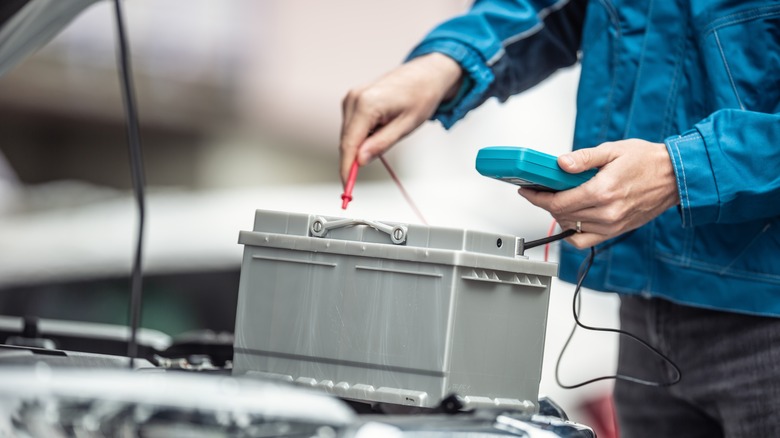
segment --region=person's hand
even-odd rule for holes
[[[371,84],[350,90],[342,102],[343,119],[340,146],[341,161],[340,170],[342,182],[346,181],[350,169],[356,157],[360,165],[364,165],[388,149],[399,140],[431,117],[440,103],[455,95],[461,82],[462,70],[457,62],[443,54],[431,53],[414,59],[402,65]]]
[[[533,204],[549,211],[563,229],[576,229],[576,222],[580,222],[581,232],[566,239],[578,248],[586,248],[640,227],[673,206],[679,204],[679,195],[671,161],[665,145],[636,139],[631,139],[610,143],[605,143],[594,148],[581,149],[558,157],[558,166],[570,173],[578,173],[597,167],[598,172],[592,179],[573,189],[555,193],[543,192],[520,188],[519,193]]]

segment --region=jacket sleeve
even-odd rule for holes
[[[665,142],[674,167],[681,201],[680,208],[683,225],[687,227],[713,223],[736,223],[750,220],[780,216],[780,114],[770,114],[734,109],[722,109],[695,125],[694,129],[682,135],[667,138]]]
[[[577,61],[587,0],[476,0],[469,12],[443,23],[430,32],[410,54],[409,59],[433,52],[440,52],[456,60],[467,74],[460,91],[455,99],[440,106],[434,116],[447,128],[490,97],[496,97],[503,102],[511,96],[527,89],[538,83],[560,68],[572,65]]]

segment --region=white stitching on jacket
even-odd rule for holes
[[[776,5],[772,5],[735,13],[715,19],[706,26],[703,35],[705,37],[710,33],[724,27],[743,22],[756,20],[757,19],[776,15],[780,15],[780,6]],[[769,12],[758,13],[758,11],[769,9]]]
[[[678,179],[678,188],[685,196],[680,198],[683,210],[683,227],[687,224],[686,216],[692,224],[692,213],[690,209],[690,200],[688,191],[687,180],[684,165],[679,147],[680,143],[690,142],[699,140],[699,134],[690,134],[690,135],[671,140],[668,142],[674,147],[677,154],[679,164],[682,178],[682,186],[680,186],[680,182]],[[673,158],[673,164],[676,162]]]
[[[717,30],[713,32],[713,33],[727,73],[732,89],[739,104],[740,109],[745,110],[744,104],[743,104],[735,84],[730,68],[721,44]]]

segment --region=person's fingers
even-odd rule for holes
[[[519,194],[523,196],[534,204],[548,211],[555,216],[565,217],[580,211],[614,201],[621,196],[623,188],[615,172],[607,172],[605,167],[592,178],[579,186],[571,189],[553,193],[547,193],[524,189],[519,190]],[[621,151],[606,145],[593,148],[578,150],[579,154],[575,154],[575,163],[591,163],[586,165],[578,164],[576,169],[583,171],[590,169],[593,163],[600,163],[606,159],[614,161]],[[602,163],[602,167],[608,163]]]
[[[400,116],[375,131],[359,146],[357,159],[360,165],[364,165],[383,153],[400,139],[413,130],[416,126],[411,118],[407,116]]]
[[[340,173],[342,182],[346,182],[348,175],[353,163],[357,157],[357,152],[360,144],[368,135],[371,129],[371,125],[368,121],[358,119],[349,126],[342,143],[341,152],[341,158]]]
[[[584,232],[582,233],[577,233],[565,239],[569,243],[573,245],[579,249],[583,249],[591,247],[599,244],[615,236],[611,236],[593,233]]]
[[[604,187],[613,187],[612,181],[608,180],[609,175],[598,174],[592,179],[573,189],[557,192],[552,196],[541,197],[533,193],[522,190],[519,193],[534,204],[550,212],[555,216],[566,216],[581,210],[588,209],[598,205],[604,193]],[[558,164],[565,171],[571,173],[580,173],[595,168],[601,168],[616,158],[617,150],[611,146],[611,143],[606,143],[596,147],[577,150],[558,157]]]
[[[621,204],[612,204],[606,207],[596,207],[593,201],[599,198],[593,196],[589,201],[585,202],[575,194],[573,198],[566,196],[577,191],[581,194],[587,192],[578,188],[556,193],[537,191],[525,188],[518,190],[518,193],[525,197],[531,204],[547,210],[564,229],[575,229],[577,220],[582,223],[582,229],[592,233],[603,234],[612,234],[625,228],[629,216],[622,214]]]
[[[352,119],[354,113],[357,100],[357,96],[360,91],[357,89],[353,90],[350,90],[344,98],[342,102],[342,121],[341,138],[343,139],[344,134]]]
[[[345,144],[345,138],[350,128],[354,111],[356,90],[350,90],[342,101],[342,122],[340,136],[339,152],[340,154],[340,177],[342,180],[342,184],[346,184],[346,175],[344,171],[345,168],[349,169],[351,166],[355,155],[350,145]],[[348,159],[348,157],[352,157],[353,159]]]
[[[632,139],[611,143],[606,143],[594,148],[582,149],[559,157],[559,165],[566,171],[575,173],[594,168],[600,169],[593,178],[576,188],[555,193],[543,193],[523,188],[518,192],[533,204],[548,211],[564,228],[575,229],[579,220],[581,232],[569,238],[570,242],[580,248],[588,247],[642,226],[669,208],[680,203],[672,167],[665,145]]]
[[[569,217],[572,213],[587,209],[597,205],[597,197],[594,197],[591,193],[590,185],[593,181],[588,181],[581,186],[573,189],[559,192],[547,192],[524,188],[518,190],[518,193],[534,205],[546,210],[556,217]]]
[[[595,168],[599,168],[614,160],[614,153],[615,149],[611,146],[611,143],[605,143],[597,147],[581,149],[564,154],[558,157],[558,165],[565,171],[569,173],[580,173]]]
[[[356,157],[361,165],[384,152],[400,139],[421,124],[431,116],[442,99],[450,91],[457,88],[463,74],[459,64],[451,58],[437,53],[431,53],[414,59],[400,66],[368,86],[356,88],[349,92],[342,102],[342,126],[340,150],[340,173],[342,181],[346,181],[351,167]]]
[[[580,233],[590,233],[606,235],[611,233],[613,231],[611,227],[607,225],[595,222],[591,222],[584,220],[579,220],[580,224]],[[569,230],[567,229],[577,230],[577,220],[560,220],[556,219],[562,229]]]
[[[551,202],[553,197],[556,193],[535,190],[527,188],[518,188],[518,193],[526,199],[531,203],[536,206],[542,207],[547,205]]]
[[[605,207],[594,207],[587,202],[583,208],[578,208],[573,204],[566,204],[567,200],[560,196],[568,192],[572,192],[579,189],[574,189],[564,192],[551,193],[524,188],[517,191],[532,204],[548,211],[564,229],[575,229],[577,220],[586,225],[589,232],[604,234],[610,234],[623,228],[628,217],[621,214],[620,205],[616,204]],[[559,204],[566,207],[558,207]]]
[[[575,222],[579,220],[583,222],[588,222],[601,225],[611,224],[612,225],[621,225],[627,219],[632,216],[629,214],[625,214],[620,204],[611,204],[611,205],[600,207],[590,207],[578,210],[573,210],[564,214],[553,215],[557,220],[564,222]]]
[[[344,120],[340,149],[341,158],[340,171],[342,182],[346,182],[352,164],[357,157],[358,150],[360,146],[366,139],[377,123],[378,122],[371,117],[353,110],[352,114],[349,120]]]

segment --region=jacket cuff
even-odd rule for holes
[[[406,61],[434,52],[442,53],[456,61],[467,74],[455,98],[440,105],[431,119],[439,120],[445,128],[449,129],[472,109],[479,105],[483,100],[482,96],[494,80],[493,73],[479,54],[474,49],[455,40],[441,38],[426,41],[415,48],[407,57]]]
[[[665,142],[675,172],[680,200],[680,211],[683,227],[690,227],[703,224],[716,222],[720,212],[720,202],[704,137],[698,130],[693,130],[680,135],[667,138]]]

